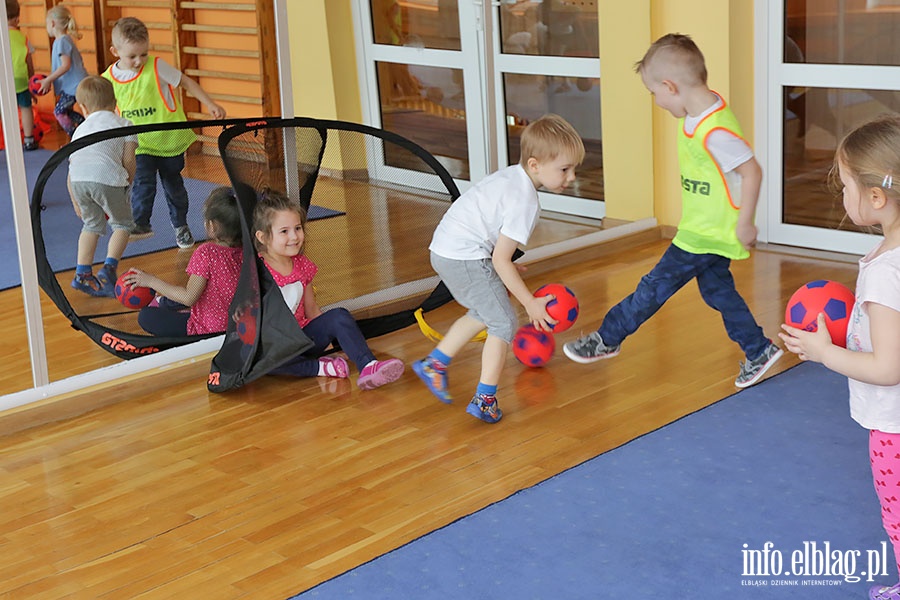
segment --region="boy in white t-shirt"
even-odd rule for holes
[[[524,307],[532,324],[538,329],[547,330],[555,321],[546,313],[546,305],[553,296],[535,298],[524,283],[512,258],[517,246],[526,244],[538,220],[540,211],[537,189],[541,186],[558,194],[575,179],[575,169],[583,160],[585,151],[581,138],[570,124],[557,115],[546,115],[526,126],[521,137],[521,157],[519,163],[500,170],[482,180],[453,202],[436,229],[430,247],[432,265],[457,302],[468,309],[468,313],[456,321],[434,350],[424,359],[413,364],[413,369],[440,401],[452,403],[447,380],[447,369],[452,359],[472,337],[486,329],[487,335],[482,355],[482,368],[478,387],[467,409],[468,413],[488,423],[498,422],[502,416],[496,397],[496,391],[508,347],[518,327],[518,320],[509,299],[508,290]]]
[[[126,247],[134,224],[129,197],[129,186],[135,171],[135,153],[137,146],[137,136],[131,135],[96,142],[74,152],[69,159],[68,185],[75,210],[84,223],[79,237],[76,270],[72,283],[73,288],[93,296],[113,297],[118,263]],[[100,76],[88,76],[77,85],[75,97],[85,120],[73,133],[72,142],[88,135],[111,129],[132,126],[131,122],[115,114],[116,102],[112,84]],[[98,272],[96,278],[92,273],[92,265],[99,237],[106,232],[107,222],[112,229],[104,265]]]

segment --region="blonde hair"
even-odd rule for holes
[[[87,75],[78,85],[75,93],[76,101],[85,106],[88,111],[93,112],[99,110],[105,110],[114,111],[116,107],[116,100],[113,85],[108,79],[95,75]]]
[[[78,31],[77,23],[68,8],[63,5],[57,5],[48,10],[46,17],[47,21],[53,20],[68,35],[76,39],[80,39],[84,36]]]
[[[114,46],[124,43],[134,43],[149,42],[149,33],[145,24],[140,20],[134,17],[122,17],[115,24],[112,31],[112,42]]]
[[[706,85],[708,75],[703,54],[689,35],[676,33],[671,33],[665,35],[654,42],[646,52],[643,58],[634,65],[635,72],[653,77],[658,80],[671,79],[687,85]]]
[[[283,211],[292,211],[299,215],[304,229],[307,221],[307,211],[298,203],[280,192],[266,188],[261,194],[253,211],[253,218],[254,242],[258,251],[266,251],[265,243],[255,234],[261,233],[264,239],[271,239],[273,222],[277,213]]]
[[[900,200],[900,116],[886,113],[858,127],[846,135],[838,145],[830,175],[831,183],[840,189],[838,165],[842,165],[846,173],[863,189],[878,187],[883,189],[886,197]]]
[[[528,125],[521,134],[520,141],[521,151],[519,165],[526,166],[529,158],[535,158],[539,163],[553,160],[561,155],[571,158],[575,164],[581,164],[584,158],[585,151],[582,139],[573,127],[563,118],[554,114],[546,114]]]

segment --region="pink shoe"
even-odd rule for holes
[[[363,368],[358,379],[358,387],[363,390],[370,390],[395,381],[400,378],[405,369],[404,363],[400,359],[393,358],[383,361],[376,361]]]
[[[320,357],[318,360],[321,370],[326,377],[337,378],[348,378],[349,374],[349,367],[347,361],[341,357]]]

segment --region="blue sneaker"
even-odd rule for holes
[[[98,297],[104,296],[101,284],[95,276],[91,274],[82,276],[76,275],[71,282],[71,287],[91,296]]]
[[[483,394],[476,394],[469,404],[466,410],[467,413],[487,423],[497,423],[502,417],[502,412],[498,404],[496,397]]]
[[[105,264],[98,272],[95,279],[100,283],[102,296],[115,297],[115,287],[118,277],[115,268]]]
[[[442,402],[447,404],[452,403],[453,399],[452,395],[448,392],[448,380],[446,368],[441,362],[427,356],[424,360],[413,362],[412,369],[427,386],[432,393]]]

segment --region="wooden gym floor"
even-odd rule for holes
[[[205,390],[208,361],[199,361],[56,402],[62,407],[54,421],[52,401],[47,408],[50,421],[0,437],[0,596],[15,598],[204,598],[286,598],[575,465],[732,394],[741,352],[727,337],[718,315],[705,305],[692,284],[680,292],[623,345],[621,356],[592,365],[578,365],[558,353],[545,369],[528,370],[509,357],[498,394],[506,417],[497,425],[482,424],[463,412],[478,376],[480,347],[472,343],[451,365],[451,387],[458,400],[448,407],[433,399],[409,369],[398,383],[363,393],[351,381],[266,377],[236,392],[217,396]],[[631,291],[669,244],[653,231],[531,265],[525,279],[531,288],[554,280],[568,284],[580,297],[581,315],[574,329],[558,335],[558,345],[598,326],[606,310]],[[852,260],[804,257],[763,249],[733,266],[739,288],[769,336],[776,335],[789,294],[812,278],[829,278],[853,286],[857,267]],[[425,355],[433,346],[414,326],[370,341],[376,356],[397,356],[408,363]],[[48,308],[50,344],[66,346],[72,364],[81,370],[106,361]],[[462,312],[453,302],[427,315],[430,325],[443,331]],[[81,401],[100,406],[79,416],[62,418]],[[6,366],[21,365],[20,351],[10,351]],[[788,355],[773,369],[776,373],[797,363]],[[17,415],[0,415],[0,428]],[[6,332],[14,324],[6,309]],[[0,386],[16,379],[7,373]]]

